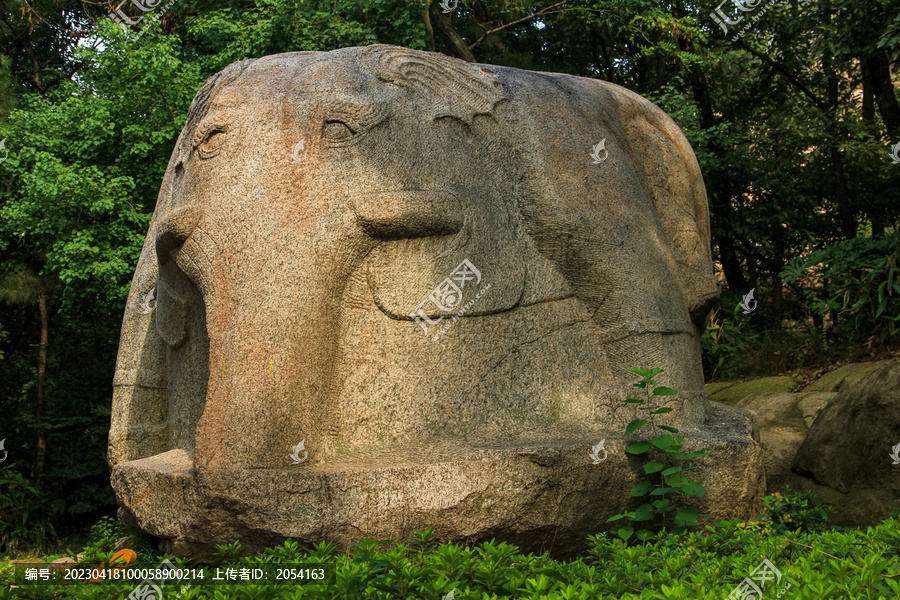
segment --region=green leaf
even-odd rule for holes
[[[633,515],[631,518],[632,521],[646,521],[654,518],[655,514],[655,510],[651,504],[643,504],[635,510]]]
[[[703,496],[705,493],[705,488],[699,483],[691,481],[687,481],[686,483],[681,486],[681,491],[685,494],[691,496]]]
[[[652,461],[644,465],[644,469],[645,473],[649,474],[658,472],[664,468],[665,468],[665,463],[658,461]]]
[[[649,481],[642,481],[633,487],[630,492],[630,496],[635,497],[645,496],[649,492],[654,488],[653,483]]]
[[[647,421],[643,419],[637,419],[629,423],[625,431],[625,435],[631,435],[635,431],[646,425]]]
[[[674,396],[679,394],[679,392],[671,388],[663,386],[658,386],[653,391],[653,395],[658,396]]]
[[[632,535],[634,531],[633,527],[629,526],[625,526],[617,529],[617,534],[622,540],[627,541]]]
[[[677,467],[671,467],[665,470],[660,474],[663,476],[668,476],[673,474],[676,473],[682,472],[683,468],[679,467],[675,466]]]
[[[678,433],[679,431],[677,428],[669,426],[663,425],[656,426],[660,429],[671,432],[672,433]]]
[[[697,526],[699,523],[697,519],[699,510],[694,506],[686,506],[678,509],[675,518],[675,523],[683,527]]]
[[[676,488],[670,487],[664,487],[660,488],[656,488],[648,495],[653,496],[658,496],[677,491]]]
[[[671,412],[674,410],[670,407],[662,407],[658,409],[652,411],[649,413],[654,415],[658,414],[666,414]]]
[[[661,500],[657,500],[652,503],[654,507],[658,510],[666,507],[670,505],[671,504],[670,500],[666,499],[659,499]]]
[[[682,474],[678,473],[664,478],[666,483],[666,484],[672,487],[679,488],[686,484],[689,481]]]
[[[629,398],[624,401],[625,403],[634,404],[640,404],[644,403],[644,400],[642,399]]]
[[[627,515],[623,514],[617,514],[607,519],[606,523],[612,522],[626,518]]]
[[[636,442],[631,444],[626,447],[626,453],[632,454],[636,455],[646,453],[651,447],[650,442],[644,441]]]
[[[676,445],[675,440],[672,435],[666,434],[656,437],[651,441],[652,445],[662,450],[668,450],[671,446]]]

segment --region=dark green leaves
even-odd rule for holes
[[[647,421],[643,419],[633,420],[626,428],[625,435],[631,435],[635,431],[646,425]]]
[[[646,495],[654,488],[653,482],[645,480],[639,483],[632,488],[630,492],[630,496],[634,497],[638,497]]]
[[[644,442],[639,442],[633,443],[626,447],[626,453],[633,454],[642,454],[647,452],[651,447],[650,442],[642,441]]]
[[[667,432],[649,439],[631,443],[626,448],[626,453],[636,456],[648,455],[642,470],[648,478],[635,484],[628,493],[632,497],[652,497],[657,499],[641,505],[633,512],[627,512],[610,517],[609,522],[626,519],[632,522],[642,522],[660,519],[662,525],[666,526],[666,515],[677,508],[675,524],[681,528],[699,525],[698,519],[703,517],[694,506],[676,507],[666,495],[675,494],[679,497],[700,496],[705,495],[705,489],[701,484],[689,480],[684,474],[697,467],[686,468],[676,463],[707,455],[702,452],[681,453],[684,436],[674,437],[680,431],[672,426],[656,424],[654,417],[675,411],[672,407],[654,407],[653,398],[678,396],[679,391],[659,385],[652,379],[664,371],[654,368],[637,368],[626,370],[643,378],[634,386],[645,390],[646,398],[629,398],[623,402],[636,406],[635,410],[647,411],[647,419],[633,419],[625,429],[625,435],[631,435],[646,427]],[[617,531],[622,540],[628,540],[634,533],[633,527],[622,527]],[[653,535],[645,530],[640,530],[648,535]]]
[[[665,468],[666,463],[656,460],[648,463],[644,465],[644,469],[645,473],[649,474],[658,472]],[[667,474],[664,471],[663,475]]]
[[[662,386],[657,386],[653,391],[653,395],[658,396],[674,396],[679,394],[679,392],[671,388]]]

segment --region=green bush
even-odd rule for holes
[[[452,544],[437,545],[428,531],[408,543],[394,546],[368,539],[353,545],[348,553],[337,553],[331,543],[303,549],[294,541],[232,562],[233,567],[275,566],[291,560],[321,567],[326,578],[320,583],[301,585],[278,585],[248,582],[212,586],[209,577],[181,593],[180,599],[248,600],[355,599],[427,599],[484,600],[510,598],[525,600],[591,600],[617,598],[722,600],[767,559],[780,575],[764,586],[764,598],[775,597],[779,591],[790,585],[788,597],[805,599],[896,598],[900,595],[900,520],[894,518],[867,530],[774,533],[764,528],[756,530],[739,521],[723,521],[695,532],[679,534],[665,532],[644,543],[631,543],[603,534],[591,536],[583,559],[559,562],[544,554],[520,554],[514,546],[494,542],[468,547]],[[13,593],[1,585],[10,571],[0,571],[0,600],[8,598],[101,599],[126,598],[138,582],[25,586]],[[137,567],[157,567],[162,556],[139,556]],[[175,597],[176,584],[165,584],[166,598]],[[186,561],[169,558],[176,566],[191,567]]]
[[[776,493],[762,499],[767,511],[760,518],[773,532],[782,533],[789,531],[818,532],[826,531],[829,527],[830,514],[834,512],[834,508],[829,505],[820,503],[817,494],[811,490],[794,493],[790,493],[790,489],[786,487],[784,495]]]
[[[836,318],[836,334],[850,341],[866,340],[871,344],[892,344],[900,327],[900,270],[897,265],[900,254],[900,231],[881,238],[863,237],[839,242],[790,262],[780,274],[785,282],[801,292],[812,316]]]
[[[56,535],[47,517],[50,508],[45,499],[29,482],[23,475],[11,469],[2,469],[0,473],[0,555],[14,556],[24,550],[46,550],[56,543]]]
[[[104,558],[115,550],[115,544],[122,534],[122,528],[120,522],[115,518],[108,516],[104,516],[95,524],[90,529],[90,536],[87,544],[83,550],[82,560],[85,562],[105,562]]]
[[[701,337],[701,345],[706,379],[727,379],[736,377],[743,366],[748,347],[759,338],[759,334],[751,326],[750,315],[744,314],[740,306],[740,294],[733,292],[726,292],[709,315],[706,328]]]

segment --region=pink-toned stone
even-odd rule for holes
[[[633,390],[626,367],[653,365],[665,369],[664,383],[683,392],[667,399],[676,410],[665,418],[695,437],[700,448],[719,452],[708,480],[710,509],[721,516],[753,516],[761,493],[762,461],[745,412],[711,408],[704,393],[698,331],[718,293],[710,255],[707,199],[696,159],[682,133],[660,109],[621,87],[591,79],[467,63],[439,55],[382,45],[327,52],[297,52],[236,63],[210,79],[197,94],[167,170],[126,309],[115,382],[110,448],[114,487],[122,505],[146,531],[169,540],[178,553],[206,556],[215,545],[235,540],[257,546],[288,537],[346,542],[373,536],[399,537],[432,526],[448,539],[510,538],[533,546],[553,532],[558,547],[576,547],[626,495],[628,484],[641,470],[624,456],[593,466],[586,454],[602,438],[613,439],[635,415],[622,401]]]

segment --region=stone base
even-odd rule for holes
[[[562,559],[583,551],[589,534],[611,529],[605,520],[638,504],[627,492],[643,477],[644,458],[627,455],[624,450],[630,441],[611,433],[605,438],[606,460],[594,465],[588,453],[601,439],[514,439],[471,445],[442,440],[428,446],[409,446],[380,453],[341,455],[320,464],[304,464],[284,469],[266,469],[208,473],[196,472],[189,455],[180,449],[114,466],[111,482],[121,504],[144,530],[164,540],[164,547],[177,555],[203,561],[212,558],[216,545],[238,541],[253,552],[292,538],[302,543],[335,542],[340,549],[363,538],[406,541],[417,531],[432,528],[440,541],[477,542],[493,539],[514,543],[525,552],[548,552]],[[765,484],[762,449],[756,439],[749,413],[740,409],[713,404],[703,429],[681,432],[686,435],[685,451],[702,450],[710,455],[692,462],[699,468],[690,475],[708,490],[698,501],[703,512],[718,518],[751,518],[760,513]]]

